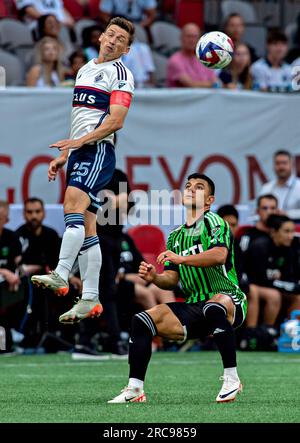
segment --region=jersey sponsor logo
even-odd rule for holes
[[[95,77],[94,81],[97,82],[101,81],[103,79],[104,75],[104,74],[105,73],[101,72]]]
[[[86,107],[106,111],[109,107],[110,95],[108,92],[99,90],[100,89],[81,86],[79,87],[75,87],[73,97],[73,107]]]
[[[195,254],[203,252],[203,248],[202,244],[197,244],[199,245],[195,245],[187,249],[182,251],[181,255],[183,256],[192,255],[197,255]]]
[[[73,102],[84,102],[88,104],[95,104],[96,100],[96,96],[92,94],[82,93],[74,93],[73,100]]]

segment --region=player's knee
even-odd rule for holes
[[[141,335],[145,334],[155,336],[157,335],[157,329],[155,324],[153,320],[147,312],[143,311],[139,313],[134,315],[132,319],[131,328],[131,336]]]
[[[203,310],[203,314],[208,324],[212,329],[215,332],[228,332],[232,330],[232,327],[227,319],[227,311],[226,307],[221,304],[212,302],[209,302],[204,305]],[[220,331],[217,331],[219,327]]]

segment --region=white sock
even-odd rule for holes
[[[64,233],[60,250],[59,258],[59,262],[55,270],[65,281],[68,281],[69,274],[71,270],[84,241],[85,233],[84,222],[84,218],[83,214],[73,214],[66,214],[65,217],[66,229]]]
[[[131,388],[138,388],[142,390],[143,390],[144,384],[145,383],[141,380],[134,378],[129,378],[129,380],[128,387]]]
[[[234,379],[239,380],[239,377],[237,372],[237,368],[235,367],[231,368],[224,368],[224,375],[225,377],[229,377]]]
[[[84,300],[88,300],[99,301],[99,279],[102,262],[102,258],[99,240],[97,236],[86,237],[79,253],[78,259],[80,274],[83,285],[82,296],[80,297]]]

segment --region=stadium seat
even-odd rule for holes
[[[4,51],[0,49],[0,66],[5,68],[5,82],[6,86],[21,86],[24,82],[24,70],[22,65],[18,57],[8,52]],[[3,85],[4,81],[3,77],[4,73],[3,70],[0,70],[0,84]]]
[[[289,47],[293,47],[296,46],[295,43],[295,36],[297,29],[297,23],[293,22],[287,25],[285,29],[285,33],[288,39],[289,43]]]
[[[252,25],[246,24],[245,27],[245,33],[243,39],[244,41],[254,48],[256,53],[258,57],[263,57],[265,56],[266,48],[267,28],[263,25]]]
[[[153,49],[159,52],[164,55],[168,56],[172,55],[175,51],[179,49],[181,45],[180,38],[181,33],[180,29],[176,26],[170,23],[159,21],[157,21],[152,24],[151,29],[151,33],[153,41]]]
[[[241,15],[246,23],[249,24],[254,24],[258,22],[258,20],[256,12],[253,6],[248,1],[247,3],[243,1],[233,0],[223,0],[221,4],[222,19],[223,18],[224,19],[229,15],[233,13],[237,13]]]
[[[155,70],[154,74],[156,86],[159,87],[164,87],[166,82],[167,70],[167,57],[164,56],[160,54],[155,51],[152,51],[152,55],[154,64],[155,66]]]
[[[77,42],[80,46],[82,43],[82,33],[83,29],[84,29],[91,26],[97,25],[97,23],[95,20],[87,19],[82,19],[75,23],[74,27],[77,39]]]
[[[163,266],[157,264],[156,259],[158,255],[166,249],[166,244],[164,234],[159,227],[152,225],[142,225],[133,227],[128,230],[128,234],[134,241],[137,247],[143,256],[146,261],[154,265],[159,273],[163,271]]]
[[[24,24],[16,20],[12,19],[4,19],[0,21],[0,44],[3,50],[9,51],[15,55],[24,63],[26,59],[28,52],[32,50],[34,46],[34,44],[31,32],[28,27]]]
[[[186,24],[191,22],[196,23],[202,30],[204,26],[204,0],[177,0],[176,11],[175,15],[176,17],[176,25],[181,28]]]

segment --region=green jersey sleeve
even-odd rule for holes
[[[166,261],[164,265],[164,270],[172,270],[178,272],[179,272],[179,268],[178,265],[176,265],[169,261]],[[172,233],[171,233],[168,238],[167,243],[167,250],[174,252],[174,244],[173,237]]]
[[[211,249],[215,247],[224,247],[228,249],[230,248],[230,239],[231,235],[229,226],[227,222],[220,217],[218,217],[217,222],[213,224],[209,223],[206,224],[208,240],[208,245],[209,243],[208,249]]]

